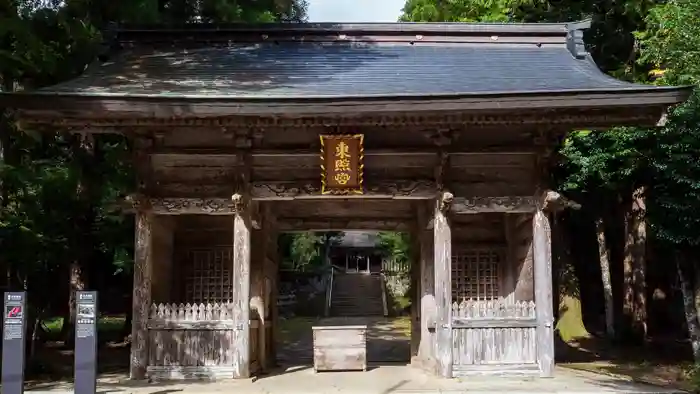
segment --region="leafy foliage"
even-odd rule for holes
[[[408,233],[398,232],[381,232],[378,234],[379,240],[379,244],[378,246],[385,258],[388,258],[399,264],[405,264],[410,262],[410,237]]]

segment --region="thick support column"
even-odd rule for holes
[[[446,214],[449,210],[449,204],[452,199],[452,194],[445,192],[437,202],[434,213],[434,223],[433,227],[434,243],[435,289],[436,319],[436,358],[438,375],[447,378],[452,378],[453,357],[452,350],[452,327],[451,271],[451,246],[452,236],[449,221]]]
[[[250,280],[251,258],[251,235],[250,204],[241,194],[235,194],[232,198],[234,211],[233,226],[233,283],[232,296],[234,324],[233,341],[231,348],[234,371],[233,378],[250,378],[250,363],[251,359],[250,348]]]
[[[265,239],[265,230],[263,228],[258,230],[253,230],[252,238],[251,257],[250,291],[251,295],[250,302],[250,308],[251,320],[257,320],[258,324],[258,328],[251,332],[251,336],[257,337],[257,348],[251,350],[254,354],[250,355],[252,360],[257,360],[259,369],[264,372],[266,365],[266,341],[264,336],[266,323],[266,308],[264,291]]]
[[[270,365],[270,350],[272,337],[269,333],[272,327],[271,322],[271,297],[272,275],[276,274],[274,263],[268,254],[271,247],[270,237],[274,232],[270,211],[259,206],[258,213],[260,229],[253,232],[252,250],[251,293],[250,305],[252,313],[254,311],[260,325],[257,331],[257,358],[261,372],[267,371]]]
[[[146,378],[148,362],[148,333],[147,324],[151,302],[152,256],[152,237],[153,215],[147,211],[138,210],[136,214],[135,242],[133,275],[132,324],[131,358],[130,363],[130,378],[134,380],[141,380]]]
[[[549,220],[547,214],[540,209],[534,214],[533,223],[533,247],[535,298],[537,325],[537,358],[541,377],[552,377],[554,368],[554,350],[552,280],[551,237]]]
[[[421,300],[420,265],[420,236],[421,232],[419,226],[411,233],[410,264],[410,271],[411,283],[410,287],[411,293],[411,306],[410,310],[411,318],[411,333],[410,352],[411,358],[417,357],[421,339],[421,331],[420,316]]]
[[[418,228],[416,231],[418,252],[420,300],[419,304],[420,310],[420,341],[418,347],[417,359],[424,369],[431,371],[436,371],[435,351],[436,347],[435,325],[436,321],[435,288],[434,245],[433,231],[425,230],[428,223],[427,211],[422,207],[417,211],[418,223]]]

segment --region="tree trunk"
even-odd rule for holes
[[[646,233],[644,188],[638,188],[634,192],[625,215],[625,236],[623,270],[624,274],[623,289],[623,312],[626,324],[629,330],[630,338],[637,341],[644,341],[647,335],[646,290],[646,263],[645,259],[646,241]]]
[[[63,321],[61,336],[64,340],[64,347],[73,347],[74,341],[74,332],[76,313],[76,292],[79,291],[85,290],[86,284],[83,271],[80,262],[76,260],[71,262],[69,269],[69,294],[68,311]]]
[[[605,321],[606,333],[609,338],[613,338],[615,334],[614,325],[614,303],[612,285],[610,271],[610,265],[609,252],[606,240],[604,223],[602,218],[598,218],[595,223],[596,227],[597,238],[599,259],[603,289],[604,293]]]
[[[94,251],[95,243],[93,231],[96,216],[95,201],[97,196],[98,176],[99,171],[97,167],[96,152],[97,151],[95,142],[91,135],[76,135],[73,141],[73,158],[76,163],[76,170],[80,173],[77,187],[78,211],[75,218],[74,237],[74,245],[75,257],[69,268],[69,319],[64,321],[62,333],[66,346],[72,347],[74,340],[74,332],[76,299],[76,292],[86,290],[88,274],[87,269],[90,265]]]
[[[10,151],[11,149],[11,130],[10,117],[6,108],[0,112],[0,163],[5,164],[12,164]],[[0,180],[0,209],[4,210],[9,205],[9,187],[3,176]],[[5,287],[6,291],[10,290],[14,274],[12,268],[11,263],[7,261],[0,262],[5,269],[6,280]],[[1,75],[2,81],[2,92],[12,92],[14,89],[14,81],[7,75]],[[6,247],[3,240],[0,238],[0,248]]]
[[[700,363],[700,324],[698,320],[698,316],[700,295],[700,286],[698,281],[700,274],[697,270],[689,264],[684,254],[679,252],[676,256],[676,263],[677,273],[683,300],[684,312],[695,363]],[[694,283],[691,283],[691,278],[695,278]]]
[[[577,274],[571,252],[571,243],[567,232],[568,228],[561,215],[553,215],[552,228],[552,247],[554,271],[553,296],[556,320],[556,329],[560,339],[565,342],[590,336],[583,322],[583,314],[581,303],[580,281]]]

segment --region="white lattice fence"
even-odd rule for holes
[[[453,356],[454,364],[460,366],[501,365],[513,364],[520,365],[535,364],[537,355],[536,350],[536,335],[535,330],[536,324],[535,306],[533,302],[520,301],[514,302],[510,299],[499,298],[492,300],[485,300],[464,299],[460,302],[452,304],[453,319],[452,323],[453,331]]]

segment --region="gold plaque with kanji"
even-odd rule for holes
[[[320,135],[321,147],[321,172],[322,194],[363,194],[363,188],[364,152],[363,141],[364,135],[360,134],[352,135]]]

